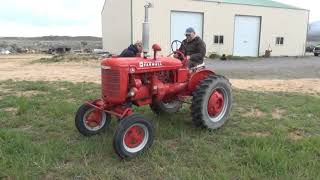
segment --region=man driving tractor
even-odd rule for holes
[[[183,40],[182,44],[179,49],[182,52],[186,55],[189,60],[189,66],[190,68],[203,64],[204,58],[206,54],[206,45],[204,41],[198,36],[197,36],[195,31],[194,28],[191,27],[187,29],[186,30],[185,34],[186,38],[187,39]],[[177,54],[174,55],[175,58],[179,58],[179,55]]]

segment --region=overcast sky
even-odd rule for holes
[[[101,12],[104,0],[0,0],[0,36],[26,36],[30,37],[34,36],[57,35],[64,35],[77,36],[81,35],[90,36],[101,36]],[[311,10],[310,21],[320,20],[320,0],[278,0],[278,1],[300,7]]]

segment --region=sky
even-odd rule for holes
[[[15,36],[22,37],[49,36],[47,35],[85,36],[97,36],[101,37],[101,12],[104,4],[104,0],[0,0],[0,37],[11,37]],[[320,6],[320,0],[277,0],[277,1],[288,4],[311,10],[310,15],[310,22],[320,20],[320,11],[318,10]]]
[[[82,36],[97,36],[101,37],[101,12],[104,4],[104,0],[0,0],[0,37],[11,37],[15,36],[22,37],[29,37],[53,35]]]
[[[276,1],[287,4],[302,8],[310,10],[310,23],[317,21],[320,21],[320,11],[319,9],[320,5],[320,1],[318,0],[276,0]]]

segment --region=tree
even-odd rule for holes
[[[11,47],[11,51],[16,52],[20,49],[19,48],[17,44],[11,44],[10,47]]]
[[[2,48],[6,49],[8,46],[7,42],[3,41],[5,42],[0,42],[0,48]]]
[[[81,44],[84,49],[88,44],[87,42],[83,41],[82,40]]]

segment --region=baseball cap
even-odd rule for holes
[[[195,33],[195,32],[194,28],[190,27],[186,29],[186,33],[185,34]]]

